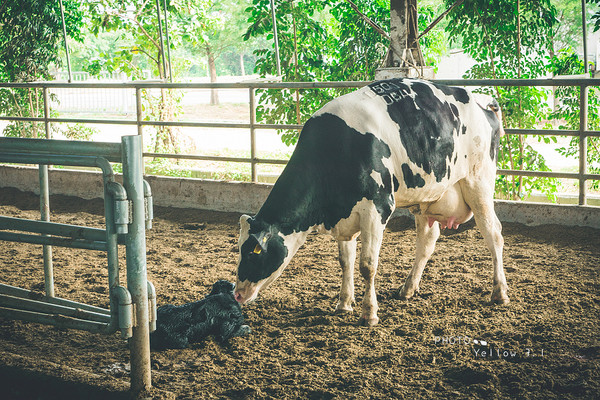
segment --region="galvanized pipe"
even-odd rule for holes
[[[135,122],[137,126],[137,134],[141,136],[143,135],[142,107],[141,88],[137,87],[135,91],[136,103],[136,120]]]
[[[276,62],[277,75],[281,77],[281,67],[279,49],[278,37],[278,33],[276,17],[276,12],[275,7],[274,0],[270,0],[271,12],[272,16],[274,45]]]
[[[256,119],[255,96],[254,88],[249,88],[249,93],[250,121],[250,147],[251,169],[251,181],[255,183],[258,181],[257,165],[256,164],[256,131],[255,127]]]
[[[40,154],[57,156],[62,155],[72,157],[79,157],[83,156],[96,157],[101,157],[112,162],[121,162],[122,157],[121,152],[121,148],[118,143],[98,142],[70,141],[38,139],[31,139],[0,137],[0,154],[11,153],[36,154]],[[72,155],[77,153],[77,156]],[[57,161],[56,164],[61,164]]]
[[[587,195],[586,180],[584,176],[587,172],[587,138],[586,133],[588,122],[588,87],[582,85],[580,88],[580,124],[579,128],[580,132],[579,141],[579,175],[580,173],[579,182],[579,205],[585,205],[587,201]]]
[[[497,172],[498,175],[510,175],[525,176],[536,177],[557,178],[561,178],[572,179],[576,180],[582,178],[586,180],[600,180],[600,174],[584,174],[582,175],[578,173],[565,173],[561,172],[539,171],[518,170],[508,169],[498,169]]]
[[[156,295],[156,291],[154,285],[148,280],[148,288],[149,314],[149,321],[150,325],[149,328],[150,332],[156,331],[157,327],[157,310]]]
[[[131,353],[131,389],[134,394],[149,390],[151,385],[149,337],[149,315],[147,283],[145,229],[145,218],[143,176],[142,139],[140,135],[126,136],[122,137],[123,155],[123,178],[124,186],[132,203],[132,220],[126,240],[127,285],[132,297],[132,301],[135,307],[135,325],[130,343]]]
[[[164,75],[163,79],[166,79],[167,75],[166,60],[165,61],[164,43],[163,36],[162,21],[160,7],[160,1],[156,0],[157,16],[158,22],[158,26],[160,42],[160,54],[162,61],[163,71],[163,75]]]
[[[62,306],[84,310],[99,314],[104,314],[110,317],[110,311],[106,309],[94,306],[56,297],[49,297],[45,296],[40,293],[4,284],[0,284],[0,294],[27,299],[31,299],[48,303],[60,305]]]
[[[118,316],[119,328],[121,331],[121,337],[124,339],[129,339],[133,336],[134,316],[133,305],[131,295],[127,289],[121,286],[115,286],[112,290],[117,301],[118,307],[114,309],[113,314],[116,310]],[[112,304],[111,309],[112,311]]]
[[[107,243],[102,241],[90,241],[78,239],[63,238],[50,236],[42,236],[19,233],[0,231],[0,240],[26,243],[42,245],[50,245],[62,247],[69,247],[83,249],[102,251],[107,251]]]
[[[61,315],[49,314],[23,310],[17,310],[12,308],[0,307],[0,313],[4,318],[15,319],[31,322],[39,323],[56,326],[60,328],[83,330],[95,333],[102,333],[106,335],[109,324],[93,321],[89,321]]]
[[[0,216],[0,229],[40,233],[48,235],[62,236],[73,239],[78,239],[96,241],[101,241],[105,240],[106,230],[97,228],[84,227],[75,225],[55,223],[43,221],[37,221],[12,217]]]
[[[103,313],[98,313],[71,307],[60,305],[29,299],[7,295],[0,294],[0,307],[16,308],[17,309],[29,311],[34,311],[49,314],[58,314],[71,317],[109,324],[111,317]]]
[[[62,0],[59,0],[59,4],[61,13],[61,17],[63,33],[64,42],[66,57],[67,66],[68,74],[68,82],[71,83],[72,81],[72,75],[70,59],[69,50],[67,39],[66,25],[65,21],[64,8]]]
[[[39,173],[40,195],[40,211],[41,221],[50,222],[49,188],[48,165],[38,165]],[[44,245],[42,250],[43,252],[44,279],[45,291],[47,296],[52,297],[54,296],[54,281],[53,274],[52,251],[52,247],[48,245]]]
[[[586,8],[586,0],[581,0],[582,16],[582,34],[584,65],[584,72],[587,74],[589,71],[588,61],[587,36],[587,31]]]
[[[261,89],[308,89],[331,88],[359,88],[374,82],[372,81],[346,81],[300,82],[266,82],[262,81],[246,82],[192,83],[168,83],[157,81],[152,82],[144,81],[134,81],[119,83],[80,82],[71,84],[63,82],[50,81],[46,82],[26,82],[12,83],[0,82],[0,87],[31,88],[37,87],[60,88],[108,89],[112,88],[119,89],[131,88],[168,89],[246,89],[250,88]],[[545,87],[560,86],[600,86],[600,78],[555,78],[547,79],[447,79],[431,80],[431,82],[447,85],[458,86],[539,86]]]

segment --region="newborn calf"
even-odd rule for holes
[[[210,335],[214,335],[219,342],[223,342],[235,336],[240,336],[250,333],[250,329],[247,325],[243,325],[244,320],[239,303],[234,298],[233,293],[234,285],[230,282],[221,280],[213,284],[212,291],[204,299],[179,306],[167,305],[159,307],[157,311],[157,330],[150,334],[150,344],[152,349],[157,350],[172,348],[186,348],[189,344],[199,342],[205,339]]]

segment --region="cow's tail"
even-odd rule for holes
[[[495,98],[491,98],[489,104],[488,102],[487,108],[493,112],[494,112],[500,123],[500,136],[504,136],[505,132],[502,125],[503,125],[502,115],[499,103],[498,102]]]

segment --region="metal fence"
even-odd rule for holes
[[[4,317],[54,325],[62,328],[79,329],[108,334],[120,329],[124,338],[130,339],[131,389],[136,394],[151,387],[149,332],[156,330],[156,296],[154,287],[147,279],[145,229],[151,228],[153,212],[150,186],[143,180],[142,137],[135,135],[122,137],[121,143],[96,143],[55,140],[13,138],[0,138],[0,162],[39,164],[42,221],[0,216],[0,241],[11,241],[43,245],[45,296],[40,296],[34,292],[0,283],[0,314]],[[93,167],[101,170],[104,190],[105,229],[49,222],[49,211],[48,165],[67,165]],[[55,297],[52,261],[52,246],[57,246],[102,251],[106,251],[110,310]],[[127,287],[121,286],[118,250],[118,244],[125,244]],[[122,163],[123,168],[123,185],[117,182],[110,162]]]
[[[123,83],[69,83],[51,82],[29,83],[0,83],[0,88],[36,88],[42,90],[44,104],[49,104],[48,90],[62,88],[130,90],[135,93],[136,107],[136,120],[56,118],[50,117],[48,105],[44,108],[44,116],[35,118],[12,116],[0,116],[0,120],[41,122],[45,124],[48,136],[50,123],[86,123],[136,126],[138,134],[142,135],[144,126],[163,126],[205,128],[230,128],[247,129],[250,137],[250,157],[229,157],[147,152],[143,157],[247,163],[251,165],[251,180],[257,183],[257,164],[286,164],[288,160],[258,158],[257,153],[256,130],[261,129],[302,129],[302,124],[265,124],[256,122],[256,89],[279,89],[283,90],[310,89],[326,89],[357,88],[367,85],[371,81],[331,82],[252,82],[230,83],[164,83],[139,81]],[[181,90],[202,89],[244,89],[248,91],[249,119],[248,123],[216,122],[164,121],[152,121],[144,119],[142,103],[142,90],[175,89]],[[586,205],[586,180],[600,180],[600,174],[588,174],[587,155],[587,137],[600,137],[600,131],[587,130],[588,90],[589,86],[600,86],[600,79],[580,78],[549,79],[443,80],[434,81],[446,85],[488,87],[531,86],[548,87],[569,86],[581,88],[579,101],[580,115],[579,129],[572,130],[524,129],[505,129],[508,135],[579,136],[579,169],[575,173],[500,169],[497,174],[536,177],[573,179],[579,181],[579,205]]]

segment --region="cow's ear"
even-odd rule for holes
[[[249,220],[251,220],[251,217],[247,215],[242,215],[240,218],[240,227],[242,232],[248,232],[250,228],[250,225]]]
[[[261,250],[265,250],[266,252],[268,245],[268,241],[271,237],[273,235],[269,232],[262,232],[258,233],[249,235],[251,236],[258,242],[257,246],[259,246]],[[259,254],[258,248],[255,248],[255,253]]]

